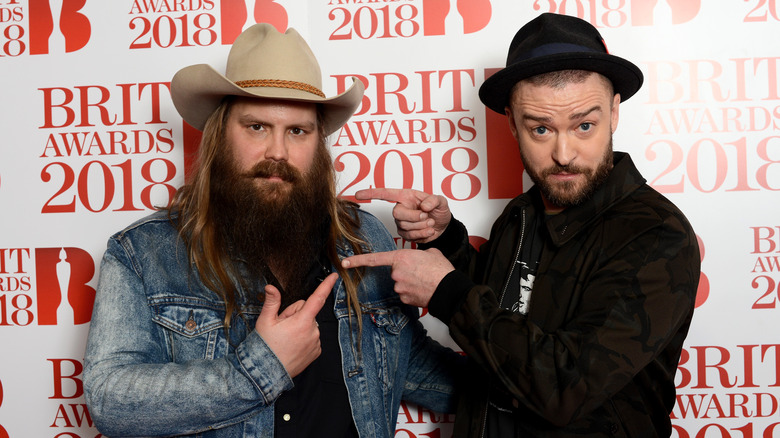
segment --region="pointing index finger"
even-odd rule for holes
[[[326,277],[320,284],[306,301],[301,311],[304,317],[309,317],[314,319],[323,306],[335,283],[338,277],[338,273],[332,273]]]
[[[381,252],[355,255],[342,260],[342,266],[345,268],[353,268],[365,266],[365,267],[386,266],[393,266],[396,251],[389,251],[387,252]]]
[[[408,189],[376,188],[370,188],[357,191],[355,197],[362,200],[382,200],[395,203],[400,203],[415,208],[418,201],[417,196],[415,191]],[[413,205],[408,201],[412,201]]]

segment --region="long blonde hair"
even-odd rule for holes
[[[226,314],[224,323],[226,330],[230,327],[233,315],[243,313],[237,303],[239,294],[236,281],[240,281],[240,276],[228,253],[226,244],[214,221],[214,209],[210,195],[213,168],[219,154],[227,154],[226,127],[233,99],[228,96],[212,114],[205,125],[194,169],[187,183],[176,192],[168,209],[169,215],[178,214],[178,233],[186,245],[190,262],[195,266],[202,282],[224,300]],[[326,246],[327,256],[335,266],[345,286],[348,306],[351,310],[350,322],[355,315],[358,325],[358,332],[362,331],[361,308],[358,297],[358,286],[362,277],[362,270],[348,271],[340,266],[338,254],[338,245],[344,245],[357,255],[367,250],[367,242],[359,236],[360,219],[357,214],[357,205],[337,198],[335,172],[330,159],[326,178],[330,195],[325,201],[331,218],[329,233]],[[317,107],[320,148],[326,148],[326,135],[323,127],[321,109]]]

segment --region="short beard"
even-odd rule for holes
[[[526,171],[531,179],[539,188],[545,199],[553,205],[560,208],[565,208],[579,205],[591,198],[593,194],[607,179],[613,167],[613,148],[611,135],[608,146],[601,161],[595,169],[590,169],[572,165],[564,166],[557,165],[538,171],[527,167]],[[569,181],[554,185],[547,182],[547,177],[552,174],[561,172],[580,173],[586,177],[585,184],[578,191],[574,182]],[[526,162],[523,151],[521,147],[521,159]]]
[[[330,156],[322,143],[318,148],[309,173],[303,174],[285,161],[261,161],[247,173],[241,174],[231,157],[221,157],[216,160],[212,175],[212,191],[215,220],[230,249],[230,253],[246,262],[252,275],[262,275],[271,283],[270,271],[282,288],[283,307],[306,297],[313,291],[304,290],[304,283],[310,268],[319,260],[327,241],[331,192],[327,179],[331,174],[328,170],[331,165]],[[256,185],[258,178],[266,178],[270,176],[277,176],[286,182],[280,183]]]

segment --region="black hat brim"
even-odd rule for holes
[[[515,63],[497,72],[485,80],[479,90],[479,96],[482,102],[490,109],[501,114],[505,114],[505,109],[508,105],[511,91],[517,82],[537,75],[555,71],[568,70],[583,70],[596,72],[606,77],[612,82],[615,93],[620,93],[621,101],[625,101],[637,92],[643,83],[643,75],[640,69],[632,63],[622,58],[610,54],[594,52],[569,52],[537,57]]]

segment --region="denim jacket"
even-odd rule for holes
[[[294,384],[290,375],[253,327],[262,306],[242,304],[245,316],[232,318],[228,341],[223,323],[225,315],[224,304],[217,294],[205,287],[189,262],[186,248],[165,212],[154,213],[111,237],[101,265],[99,283],[85,355],[84,388],[88,409],[98,429],[107,436],[273,437],[274,427],[274,401]],[[393,437],[401,399],[441,412],[454,411],[453,380],[461,357],[428,337],[418,318],[418,309],[403,305],[394,291],[389,268],[368,268],[359,290],[363,323],[361,349],[357,349],[357,321],[350,322],[344,287],[340,279],[333,289],[343,372],[355,425],[361,437]],[[373,251],[395,250],[394,241],[378,219],[360,210],[361,233]],[[263,291],[264,279],[256,279],[256,290]],[[348,251],[340,250],[341,258],[351,255]]]

